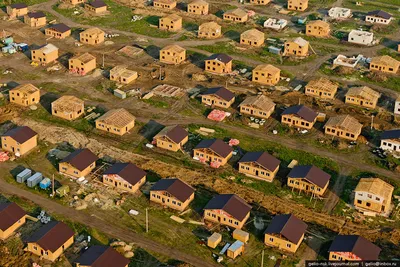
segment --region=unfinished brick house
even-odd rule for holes
[[[156,182],[150,189],[150,201],[159,204],[163,205],[175,210],[182,211],[186,209],[193,200],[195,195],[195,189],[189,185],[179,179],[173,178],[175,179],[162,179]]]
[[[217,74],[227,74],[232,72],[232,61],[233,59],[229,56],[225,54],[214,54],[205,60],[205,71]]]
[[[95,69],[96,69],[96,57],[88,53],[84,53],[84,54],[74,56],[74,57],[70,58],[68,62],[69,64],[69,71],[73,73],[76,73],[80,75],[85,75]]]
[[[6,11],[10,18],[16,18],[21,17],[27,14],[28,12],[28,8],[26,4],[24,3],[16,3],[9,5],[6,7]]]
[[[198,38],[213,39],[218,38],[222,36],[222,32],[221,27],[218,23],[211,21],[213,22],[207,22],[200,25],[198,31]]]
[[[96,166],[96,162],[99,158],[88,149],[86,148],[84,149],[78,149],[71,153],[66,157],[60,161],[59,166],[59,173],[73,178],[78,178],[87,176]]]
[[[100,0],[96,0],[85,3],[84,7],[86,11],[92,12],[96,14],[100,14],[106,12],[107,10],[107,6],[104,1]]]
[[[317,79],[312,80],[306,85],[305,90],[305,94],[310,96],[317,97],[323,99],[334,99],[337,91],[338,87],[337,83],[333,82],[326,78],[322,77]]]
[[[27,126],[20,126],[7,131],[1,137],[1,141],[2,149],[9,152],[14,154],[17,156],[23,156],[29,152],[37,146],[38,134]]]
[[[287,184],[290,188],[299,190],[301,192],[309,193],[313,196],[322,196],[326,191],[328,187],[331,176],[319,168],[312,165],[298,165],[293,168],[288,175],[288,179]]]
[[[181,30],[182,28],[182,17],[179,16],[175,14],[171,14],[169,15],[168,15],[159,19],[159,29],[173,32],[177,32]]]
[[[219,139],[203,139],[193,150],[193,154],[194,158],[198,158],[202,162],[208,162],[215,163],[217,167],[225,165],[232,156],[233,148],[221,140]]]
[[[214,106],[222,108],[228,108],[233,104],[235,100],[235,96],[233,92],[230,91],[224,87],[218,87],[214,88],[211,88],[202,94],[202,103],[207,105]]]
[[[134,81],[138,78],[138,73],[135,71],[127,69],[127,67],[120,65],[118,66],[116,66],[110,70],[110,80],[113,81],[117,82],[121,84],[128,84]]]
[[[45,29],[45,35],[57,39],[63,39],[71,35],[71,28],[66,25],[62,23],[58,23],[60,24],[54,24]]]
[[[239,173],[243,173],[247,176],[265,181],[272,182],[276,175],[279,169],[280,161],[266,152],[248,152],[239,160],[238,165]]]
[[[46,25],[46,16],[43,12],[39,11],[40,12],[28,12],[24,17],[24,23],[32,27],[41,27]]]
[[[110,110],[100,117],[95,121],[96,129],[97,129],[121,136],[129,132],[135,125],[135,117],[124,108],[119,108],[121,109],[116,109]]]
[[[237,9],[233,9],[226,11],[223,15],[223,19],[227,21],[238,22],[242,23],[247,21],[248,19],[248,13],[242,9],[238,8]]]
[[[54,101],[51,104],[52,115],[57,117],[71,121],[76,119],[83,115],[84,113],[84,101],[74,96],[71,96],[65,95]]]
[[[36,49],[31,50],[31,60],[40,64],[45,65],[52,62],[56,61],[58,58],[59,49],[54,45],[52,44],[48,44]]]
[[[379,260],[379,256],[381,249],[368,240],[361,236],[355,235],[337,235],[333,241],[328,251],[329,253],[329,261],[365,261],[369,260],[374,261]]]
[[[93,27],[80,32],[80,39],[79,39],[81,43],[86,44],[93,45],[97,45],[103,43],[105,38],[105,32],[100,29],[96,27]]]
[[[262,64],[253,69],[252,74],[252,81],[258,83],[271,86],[278,84],[278,83],[280,79],[280,74],[281,70],[278,68],[270,64]]]
[[[281,123],[289,126],[290,127],[294,127],[308,129],[308,130],[312,128],[316,121],[317,117],[318,114],[314,111],[306,106],[302,105],[297,105],[287,108],[282,114]]]
[[[392,74],[397,74],[398,71],[400,66],[400,61],[397,60],[387,55],[383,55],[385,56],[373,57],[372,60],[371,59],[369,70],[374,71]]]
[[[130,259],[126,258],[121,254],[116,251],[116,250],[109,246],[97,245],[91,245],[79,258],[74,261],[77,267],[104,267],[108,266],[117,267],[128,267]]]
[[[209,11],[209,3],[203,0],[194,0],[187,5],[187,12],[192,14],[201,15],[207,15]]]
[[[308,56],[309,46],[309,42],[300,37],[299,37],[291,41],[286,41],[284,45],[284,51],[283,55],[285,56],[304,57]]]
[[[153,6],[157,8],[164,9],[172,10],[173,9],[176,7],[177,3],[175,0],[154,0],[153,2]]]
[[[12,202],[8,202],[10,203],[0,203],[0,240],[4,240],[6,239],[15,233],[26,221],[26,212],[16,204]]]
[[[306,28],[306,35],[309,36],[317,37],[321,37],[325,38],[330,36],[330,33],[331,31],[329,23],[326,22],[321,20],[315,20],[307,23]]]
[[[179,64],[185,61],[186,59],[186,49],[182,48],[181,46],[175,45],[169,45],[160,50],[160,62],[168,64]]]
[[[263,119],[268,119],[274,111],[276,105],[271,99],[264,95],[258,95],[254,96],[248,96],[239,106],[241,115],[248,115],[253,117],[257,117]]]
[[[333,136],[337,136],[337,137],[352,141],[356,141],[358,137],[361,133],[362,127],[363,125],[358,122],[358,120],[353,117],[349,115],[339,115],[335,117],[331,117],[327,122],[324,127],[325,129],[325,134]]]
[[[112,187],[126,192],[133,193],[137,192],[142,185],[146,182],[146,172],[139,168],[135,165],[131,163],[115,163],[104,172],[102,178],[102,182],[106,185],[108,185]]]
[[[157,147],[168,150],[176,152],[182,149],[184,144],[186,144],[188,140],[188,133],[185,129],[178,125],[174,125],[172,126],[167,126],[164,128],[153,138],[155,142]]]
[[[234,194],[221,194],[213,197],[207,204],[204,208],[204,212],[203,216],[204,220],[210,221],[238,229],[241,229],[249,218],[250,216],[250,211],[252,207],[248,204],[241,198]]]
[[[381,95],[381,94],[366,86],[361,86],[363,87],[353,87],[349,89],[345,96],[345,103],[347,104],[351,104],[367,108],[376,108],[376,106]]]
[[[13,103],[23,106],[28,106],[36,104],[38,104],[40,100],[40,91],[37,87],[32,84],[28,83],[29,84],[21,84],[14,88],[9,91],[10,102]]]
[[[240,35],[240,44],[245,45],[247,45],[255,47],[259,47],[263,45],[264,43],[265,38],[265,34],[262,32],[256,29],[251,29],[244,32]]]

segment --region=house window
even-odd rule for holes
[[[291,248],[291,244],[287,243],[286,246],[287,248]]]
[[[274,238],[270,237],[269,240],[271,242],[275,241],[274,240]]]

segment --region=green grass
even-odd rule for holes
[[[143,100],[144,102],[149,104],[155,107],[160,108],[164,108],[166,109],[170,107],[170,104],[166,102],[159,99],[157,99],[153,97],[154,98],[148,99]]]
[[[1,0],[0,3],[0,7],[2,7],[6,6],[10,4],[20,3],[22,2],[29,6],[45,2],[48,0],[26,0],[22,1],[18,0]]]

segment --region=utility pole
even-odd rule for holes
[[[374,115],[371,115],[371,131],[373,128],[373,123]]]
[[[146,233],[148,233],[148,210],[146,207]]]
[[[160,64],[160,69],[159,73],[160,71],[159,80],[162,80],[162,67]]]
[[[104,52],[102,55],[102,67],[104,70],[105,57]]]
[[[265,266],[264,265],[264,248],[262,251],[261,267]]]
[[[55,178],[54,180],[54,175],[53,173],[52,180],[52,197],[54,198],[55,193],[54,191],[55,185],[54,184]]]

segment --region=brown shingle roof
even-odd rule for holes
[[[363,87],[354,87],[350,88],[346,94],[346,96],[355,97],[364,99],[368,101],[374,102],[378,100],[381,95],[381,94],[366,86],[361,86]]]
[[[272,110],[274,109],[276,105],[271,99],[264,95],[259,95],[255,96],[250,96],[245,99],[239,106],[251,106],[261,110],[268,111]]]
[[[50,25],[49,28],[61,33],[68,32],[66,31],[72,30],[68,26],[62,23],[60,23],[58,24]]]
[[[320,90],[326,92],[328,92],[334,94],[336,93],[338,86],[335,82],[330,81],[330,80],[323,77],[309,81],[305,88],[308,88],[316,90]]]
[[[27,5],[24,3],[17,3],[9,5],[12,7],[10,8],[16,9],[20,9],[27,8]]]
[[[130,260],[124,257],[111,247],[107,246],[96,245],[92,246],[79,257],[75,262],[80,264],[80,266],[101,267],[123,267],[127,266]]]
[[[361,178],[357,186],[354,191],[357,192],[366,192],[379,196],[384,199],[387,200],[391,199],[394,188],[393,186],[378,178]]]
[[[213,197],[207,204],[204,208],[204,210],[217,210],[219,209],[225,211],[236,219],[242,221],[247,215],[250,211],[252,207],[248,204],[240,197],[234,194],[221,194]]]
[[[331,252],[350,252],[354,254],[363,260],[378,260],[381,249],[377,246],[363,237],[356,235],[339,235],[335,237],[335,238],[330,247],[328,251]]]
[[[0,203],[0,230],[4,231],[8,229],[26,215],[26,212],[16,204],[11,202],[12,203]]]
[[[172,141],[177,144],[178,144],[182,141],[188,136],[188,132],[185,129],[178,125],[174,125],[176,126],[168,126],[162,129],[154,138],[165,136]]]
[[[51,103],[52,107],[55,108],[60,111],[65,112],[76,112],[82,109],[84,105],[84,101],[74,96],[65,95],[56,100]]]
[[[46,16],[43,12],[39,11],[37,12],[28,12],[27,15],[29,18],[37,18],[35,19],[46,17]]]
[[[27,126],[20,126],[6,132],[3,136],[7,136],[10,137],[16,141],[21,144],[25,143],[25,142],[34,137],[37,136],[37,133]]]
[[[202,140],[195,148],[196,149],[200,149],[207,148],[211,150],[218,155],[224,158],[228,156],[233,150],[233,148],[221,140],[219,139],[204,139],[206,140]]]
[[[329,174],[314,166],[310,165],[306,165],[304,166],[296,166],[292,169],[288,175],[288,177],[296,179],[296,178],[301,179],[305,179],[314,184],[322,188],[324,188],[328,183],[331,177]]]
[[[265,232],[265,234],[276,234],[281,235],[291,242],[297,244],[305,233],[308,225],[293,215],[291,214],[283,214],[281,215],[276,215],[272,220]]]
[[[216,60],[226,64],[232,61],[233,59],[229,56],[225,54],[221,53],[219,54],[214,54],[212,55],[208,58],[205,60]]]
[[[104,173],[104,175],[117,175],[132,185],[136,185],[142,178],[146,176],[146,172],[139,168],[135,165],[131,163],[117,163],[108,168]]]
[[[277,159],[271,155],[265,152],[247,152],[239,161],[239,163],[252,162],[254,162],[260,165],[266,169],[272,172],[273,171],[278,167],[281,161]]]
[[[216,88],[211,88],[206,91],[203,95],[215,95],[223,99],[224,100],[229,102],[230,101],[235,97],[234,93],[224,87],[214,87]]]
[[[295,105],[297,106],[292,106],[286,109],[285,110],[282,114],[283,115],[287,115],[292,114],[296,115],[305,120],[309,122],[313,122],[316,118],[318,114],[314,111],[308,107],[303,105]]]
[[[95,8],[100,8],[106,6],[107,6],[104,1],[100,0],[94,0],[96,1],[92,1],[88,3],[91,6]]]
[[[96,120],[102,123],[109,125],[111,125],[118,128],[122,128],[126,126],[136,119],[133,115],[123,108],[119,108],[121,109],[114,109],[107,112]]]
[[[340,115],[338,116],[329,118],[327,122],[324,127],[333,127],[338,128],[354,133],[360,132],[362,128],[362,124],[359,123],[358,120],[353,117],[349,115]]]
[[[173,179],[162,179],[160,180],[155,184],[151,187],[150,191],[165,191],[167,192],[179,200],[179,201],[184,202],[188,199],[190,198],[190,197],[195,191],[192,187],[187,184],[179,179],[175,178]]]
[[[64,162],[68,163],[80,171],[82,171],[98,160],[98,157],[89,150],[90,149],[84,148],[86,149],[79,149],[74,151],[60,162]]]

